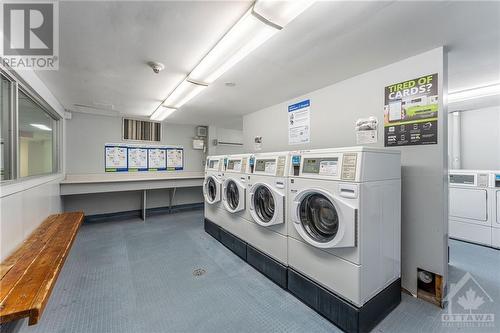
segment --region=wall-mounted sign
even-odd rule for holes
[[[310,100],[305,100],[298,103],[293,104],[288,106],[288,145],[297,144],[304,144],[310,142]]]
[[[438,138],[438,74],[427,75],[414,79],[398,83],[385,87],[384,122],[384,146],[401,146],[414,145],[437,144]]]
[[[162,148],[149,148],[148,151],[148,170],[151,171],[162,171],[167,169],[167,150]]]
[[[110,144],[105,144],[104,154],[105,152],[105,172],[124,172],[153,171],[182,171],[184,168],[184,149],[179,146],[145,146],[133,144]]]
[[[116,172],[127,171],[128,166],[128,162],[127,147],[123,146],[105,145],[105,172]]]
[[[366,144],[377,143],[378,139],[378,131],[377,133],[378,125],[378,119],[373,116],[366,118],[361,118],[356,121],[355,131],[356,135],[356,143],[359,145]]]
[[[148,150],[147,148],[135,147],[128,147],[128,170],[129,172],[140,171],[146,171],[148,168]]]

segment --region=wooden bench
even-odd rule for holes
[[[0,268],[0,323],[29,317],[28,325],[33,325],[37,323],[43,311],[74,240],[84,217],[81,211],[51,215],[34,231],[14,253],[1,263]]]

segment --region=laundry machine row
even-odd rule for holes
[[[205,228],[207,232],[276,283],[287,290],[345,331],[353,332],[368,331],[398,305],[401,299],[400,261],[401,175],[399,151],[358,147],[292,152],[282,152],[207,158],[207,175],[204,186],[205,200]],[[209,180],[215,177],[209,167],[213,158],[224,161],[218,182]],[[213,190],[214,183],[219,192]]]
[[[449,237],[460,240],[491,247],[500,248],[500,215],[499,211],[500,199],[500,171],[478,170],[461,170],[449,170]]]

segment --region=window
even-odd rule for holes
[[[0,168],[1,182],[9,182],[28,177],[52,174],[59,171],[60,128],[62,129],[60,121],[61,117],[14,72],[0,69],[0,137],[1,141],[0,150]]]
[[[19,144],[18,148],[19,164],[19,177],[25,177],[52,173],[57,171],[57,160],[55,156],[56,149],[55,144],[56,143],[57,121],[48,112],[21,90],[19,90],[18,96],[18,132]]]
[[[11,140],[12,132],[11,134],[12,96],[12,82],[2,75],[1,74],[0,89],[0,141],[0,173],[2,181],[12,179],[11,160]]]

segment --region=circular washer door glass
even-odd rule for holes
[[[272,194],[269,188],[263,185],[257,187],[254,193],[253,200],[254,208],[257,215],[260,221],[266,223],[270,222],[274,215],[275,209],[275,202]]]
[[[217,192],[217,188],[215,180],[211,177],[210,177],[206,184],[206,189],[209,201],[212,202],[216,199]]]
[[[232,180],[230,180],[227,185],[226,190],[226,199],[229,206],[233,210],[237,208],[239,203],[239,192],[237,184]]]
[[[337,212],[331,201],[325,196],[319,193],[312,193],[305,196],[300,203],[299,210],[300,221],[307,234],[315,241],[325,243],[334,239],[337,234],[339,227],[339,220]]]

